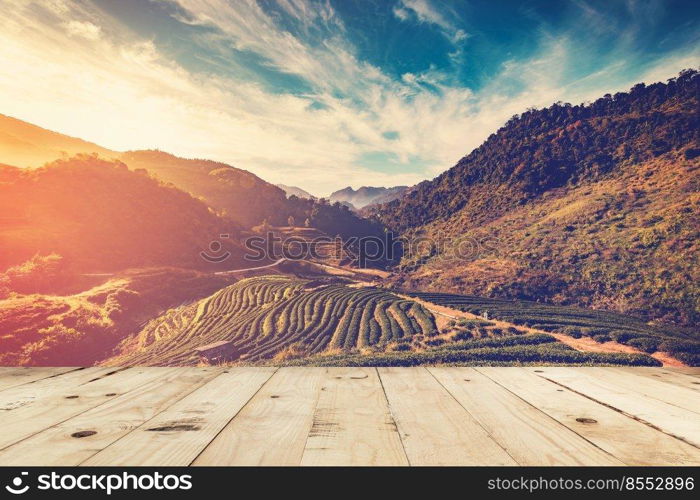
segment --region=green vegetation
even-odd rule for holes
[[[405,252],[396,282],[405,288],[446,291],[480,296],[532,300],[623,312],[670,324],[692,327],[700,326],[700,227],[697,223],[700,206],[698,183],[697,110],[700,105],[700,73],[690,70],[665,83],[638,84],[628,92],[607,95],[587,105],[556,104],[546,109],[530,110],[514,118],[445,173],[419,185],[398,200],[374,208],[373,215],[408,241],[416,241],[412,252]]]
[[[468,365],[475,366],[480,365],[499,366],[537,364],[582,365],[615,365],[660,366],[660,362],[648,356],[640,354],[598,353],[582,352],[574,350],[548,335],[542,334],[483,339],[447,344],[423,351],[411,352],[404,351],[362,354],[345,354],[316,356],[288,361],[286,365],[297,366],[410,366],[443,364]]]
[[[490,317],[520,325],[555,333],[562,333],[577,338],[584,336],[590,337],[600,343],[612,341],[631,346],[648,353],[667,352],[682,361],[693,366],[700,365],[700,342],[688,337],[686,330],[651,326],[639,318],[610,312],[552,305],[520,300],[507,300],[452,294],[417,292],[401,292],[425,301],[479,315],[488,312]],[[475,320],[477,324],[485,321]],[[499,330],[492,328],[490,332]],[[455,321],[454,325],[461,324]]]
[[[410,341],[414,335],[433,336],[437,331],[432,314],[417,303],[403,299],[385,291],[372,288],[354,288],[332,282],[319,284],[320,280],[313,281],[283,276],[265,276],[242,280],[193,305],[173,310],[148,324],[136,337],[125,342],[125,354],[117,358],[122,364],[192,364],[197,362],[195,348],[220,341],[231,341],[235,357],[251,362],[272,358],[290,348],[303,356],[327,351],[347,351]],[[126,347],[137,343],[139,348],[127,353]]]

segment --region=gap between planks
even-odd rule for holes
[[[580,391],[582,382],[570,374],[583,371],[581,377],[596,389],[598,398],[605,400],[613,395],[631,408],[668,407],[695,415],[695,407],[681,408],[683,391],[697,397],[693,374],[663,369],[626,373],[624,369],[568,369],[546,372],[563,380],[551,381],[540,368],[410,368],[233,368],[226,371],[185,368],[73,369],[0,390],[0,408],[15,408],[0,417],[0,424],[9,425],[10,437],[0,437],[0,463],[81,463],[85,465],[477,465],[501,464],[540,465],[608,464],[673,465],[700,464],[698,448],[658,430]],[[94,423],[96,434],[77,439],[69,436]],[[640,394],[622,390],[638,381],[650,381]],[[620,383],[614,390],[608,377],[619,374]],[[683,436],[686,441],[694,440],[692,428]],[[0,370],[0,382],[13,370]],[[7,413],[19,418],[7,424]],[[176,382],[186,372],[190,378]],[[26,430],[18,422],[30,422]],[[99,394],[111,387],[115,392]],[[175,382],[173,387],[159,379]]]

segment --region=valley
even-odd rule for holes
[[[577,106],[559,104],[517,115],[484,143],[436,178],[411,187],[343,189],[322,200],[289,185],[276,186],[247,171],[220,162],[182,158],[157,150],[117,152],[1,116],[0,161],[19,164],[0,166],[0,363],[7,365],[202,366],[263,365],[288,366],[575,365],[700,366],[699,187],[697,93],[700,76],[688,70],[674,79]],[[390,253],[380,245],[377,259],[362,259],[365,242],[386,242],[389,235],[400,240],[400,251]]]

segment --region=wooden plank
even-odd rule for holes
[[[397,424],[410,465],[516,465],[515,461],[439,383],[425,368],[380,368],[379,373],[390,406],[391,412]]]
[[[625,370],[636,375],[647,377],[676,386],[700,392],[700,382],[697,378],[680,372],[670,371],[666,368],[648,367],[627,367],[623,368],[613,368],[616,370]]]
[[[557,421],[502,387],[489,378],[471,368],[443,368],[428,368],[432,374],[479,423],[520,465],[537,466],[566,465],[623,465],[622,462],[594,445]]]
[[[290,367],[279,369],[253,398],[205,449],[192,465],[300,465],[307,437],[311,429],[314,409],[318,400],[322,381],[326,368],[295,368]]]
[[[663,369],[696,377],[700,377],[700,367],[664,367]]]
[[[54,377],[72,371],[77,370],[77,367],[0,367],[0,391],[21,385],[38,381],[45,378]]]
[[[586,368],[584,373],[595,378],[609,382],[632,393],[646,396],[696,413],[700,413],[700,385],[694,385],[689,383],[687,388],[677,383],[672,385],[664,382],[655,377],[638,372],[636,373],[630,369],[622,368],[604,368]],[[678,374],[675,375],[679,377],[686,377],[691,383],[693,378]]]
[[[66,398],[73,395],[71,391],[96,379],[113,375],[122,369],[102,367],[91,367],[68,372],[54,377],[40,379],[32,383],[19,385],[0,391],[0,419],[5,412],[15,411],[19,408],[42,404],[44,399],[48,397],[55,398],[57,394],[63,394]]]
[[[226,372],[219,375],[194,391],[187,396],[108,447],[81,464],[91,466],[185,466],[189,465],[274,373],[276,368],[229,368]]]
[[[551,382],[524,368],[504,368],[485,367],[476,369],[510,391],[583,437],[628,465],[700,465],[700,450],[693,446],[633,419],[617,411]]]
[[[98,406],[38,433],[0,451],[0,465],[41,465],[45,466],[56,465],[74,466],[79,464],[127,434],[135,428],[218,374],[221,368],[178,368],[169,371],[154,379],[118,397],[113,398]]]
[[[379,376],[375,368],[329,368],[323,380],[320,395],[314,413],[312,426],[306,444],[301,465],[351,466],[356,465],[376,466],[393,465],[409,465],[401,442],[396,425],[391,415]]]
[[[541,376],[582,394],[594,400],[605,404],[634,417],[648,423],[669,434],[682,439],[696,446],[700,446],[700,419],[696,413],[641,394],[645,390],[643,385],[631,389],[619,374],[602,375],[598,369],[587,368],[543,367],[538,369],[529,369]],[[691,398],[691,404],[700,404],[700,398],[695,396]]]
[[[66,385],[49,395],[44,394],[40,399],[31,401],[25,405],[17,406],[0,413],[0,427],[3,431],[0,435],[0,449],[3,449],[28,437],[126,393],[157,378],[164,376],[176,369],[172,368],[142,367],[144,368],[131,368],[116,372],[112,369],[85,370],[89,373],[83,374],[94,378],[77,385]],[[0,393],[11,392],[19,389],[30,388],[36,384],[28,384]],[[73,372],[56,378],[70,377]]]

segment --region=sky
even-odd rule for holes
[[[475,148],[515,114],[561,101],[577,104],[630,87],[639,81],[650,83],[674,77],[681,69],[700,66],[700,2],[665,0],[543,1],[425,0],[0,0],[0,113],[117,150],[159,149],[188,158],[204,158],[222,161],[250,171],[271,182],[298,186],[320,196],[343,187],[410,185],[437,176]]]

